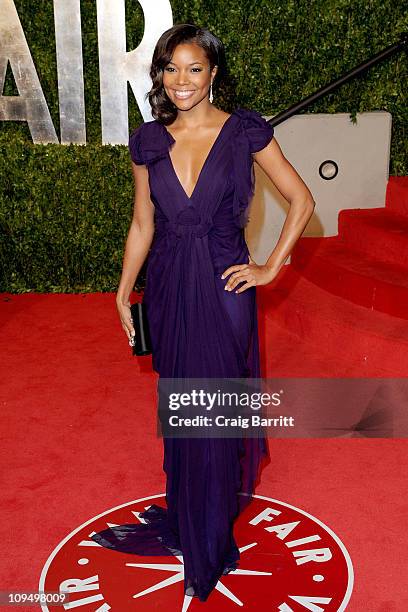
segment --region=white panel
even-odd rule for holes
[[[327,114],[309,114],[295,115],[275,128],[275,136],[285,156],[308,186],[316,202],[315,211],[304,232],[303,236],[332,236],[338,233],[338,212],[343,209],[384,207],[386,186],[388,182],[392,117],[385,110],[357,114],[357,124],[352,124],[349,113]],[[278,240],[289,206],[259,165],[255,161],[256,191],[251,210],[250,220],[245,232],[251,254],[258,264],[265,263]],[[323,180],[319,174],[319,164],[328,159],[335,161],[338,166],[338,175],[332,180]]]

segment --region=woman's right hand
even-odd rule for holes
[[[130,308],[130,300],[125,303],[117,299],[116,303],[118,311],[122,326],[127,336],[130,346],[132,346],[132,340],[135,334],[135,331],[133,325]]]

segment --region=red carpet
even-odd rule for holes
[[[1,387],[2,417],[1,451],[4,476],[1,536],[3,547],[2,590],[37,590],[43,565],[56,546],[77,527],[107,510],[143,498],[164,493],[165,482],[162,467],[162,440],[156,437],[155,404],[156,375],[151,370],[151,357],[133,358],[118,319],[113,294],[55,295],[31,294],[19,295],[1,294],[0,311],[2,324],[1,353],[3,379]],[[395,259],[396,248],[408,242],[406,224],[399,233],[394,222],[408,212],[405,181],[391,180],[387,196],[388,224],[382,211],[343,211],[339,239],[301,239],[292,263],[270,286],[258,288],[261,341],[265,377],[406,377],[408,372],[408,318],[402,304],[408,288],[401,268],[408,269],[408,259]],[[354,568],[354,589],[347,609],[356,612],[406,612],[408,606],[404,576],[406,539],[404,527],[408,507],[405,501],[407,454],[405,439],[357,439],[283,440],[269,439],[271,462],[264,470],[257,494],[296,507],[329,526],[347,548]],[[238,605],[217,591],[206,603],[194,601],[188,609],[233,610]],[[357,263],[359,243],[352,243],[351,234],[356,217],[365,240],[375,236],[375,246]],[[181,610],[181,582],[164,592],[172,609]],[[131,610],[156,609],[154,594],[132,601]],[[143,589],[169,576],[160,572],[160,577],[146,576]],[[98,601],[74,609],[97,611],[104,601]],[[288,601],[293,610],[315,609],[292,599]],[[228,576],[224,583],[234,592],[239,577]],[[293,574],[287,594],[308,595],[293,591],[297,574]],[[251,610],[249,594],[244,605]],[[34,605],[18,609],[39,610]],[[322,602],[323,610],[335,609]],[[89,576],[98,572],[91,566]]]

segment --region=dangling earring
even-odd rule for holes
[[[210,88],[209,100],[211,104],[213,101],[212,85],[212,81],[211,83]]]

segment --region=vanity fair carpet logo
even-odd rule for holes
[[[116,507],[88,521],[69,534],[54,550],[44,566],[39,583],[40,591],[69,592],[69,603],[64,606],[42,606],[43,611],[61,612],[64,608],[87,612],[128,611],[149,612],[162,609],[182,612],[200,610],[205,606],[206,612],[218,612],[242,607],[247,611],[274,610],[284,612],[313,611],[344,611],[351,596],[353,582],[353,569],[349,554],[340,539],[329,527],[303,510],[278,500],[256,495],[234,524],[234,534],[241,556],[238,569],[222,577],[205,602],[184,595],[184,581],[183,556],[144,556],[122,553],[102,547],[90,538],[93,533],[114,525],[142,522],[138,515],[153,503],[165,507],[165,495],[155,495]]]

